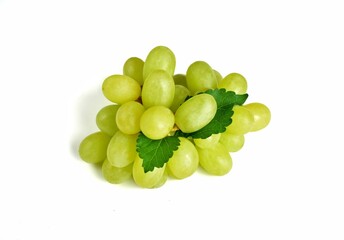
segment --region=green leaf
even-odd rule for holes
[[[230,125],[232,121],[231,117],[234,113],[232,109],[233,109],[234,105],[241,105],[245,102],[248,97],[248,94],[237,95],[234,91],[226,91],[226,89],[213,89],[205,91],[204,93],[212,95],[215,99],[217,103],[217,111],[214,117],[211,122],[201,129],[195,132],[191,133],[184,133],[180,131],[180,130],[176,132],[175,136],[184,137],[201,138],[205,138],[209,137],[213,134],[221,133],[225,131],[226,127]]]
[[[168,136],[162,139],[158,140],[153,140],[148,138],[142,133],[140,133],[137,139],[136,150],[138,152],[139,156],[143,161],[144,172],[153,171],[155,167],[160,168],[172,157],[173,151],[177,150],[180,144],[180,141],[177,136]]]

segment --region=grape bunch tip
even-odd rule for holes
[[[99,131],[90,134],[83,139],[79,146],[79,155],[82,160],[91,164],[102,164],[102,175],[107,182],[114,184],[122,183],[131,179],[139,186],[145,188],[158,188],[165,184],[168,178],[183,179],[190,177],[200,167],[212,175],[222,176],[228,173],[232,168],[232,159],[230,153],[239,151],[244,145],[246,134],[263,129],[270,123],[271,113],[267,106],[259,102],[245,103],[248,97],[247,90],[247,82],[244,76],[238,73],[229,73],[224,77],[206,62],[202,61],[194,61],[188,68],[185,74],[175,73],[176,59],[174,53],[166,46],[157,46],[150,51],[144,60],[138,57],[129,57],[124,64],[122,73],[109,76],[103,81],[102,88],[103,95],[112,103],[99,110],[95,118]]]

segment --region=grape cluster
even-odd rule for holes
[[[233,110],[232,121],[223,133],[213,134],[206,138],[193,138],[182,136],[178,137],[179,145],[170,158],[162,167],[156,167],[151,171],[144,171],[143,160],[137,152],[137,140],[140,133],[153,141],[174,135],[177,130],[186,134],[195,132],[203,128],[212,121],[217,111],[217,103],[213,96],[203,93],[209,89],[222,89],[240,94],[245,94],[247,90],[247,80],[239,73],[230,73],[224,77],[204,61],[196,61],[188,67],[186,74],[174,74],[176,63],[175,55],[170,49],[164,46],[157,46],[151,50],[144,61],[137,57],[131,57],[124,64],[122,74],[111,75],[105,79],[102,85],[102,90],[105,97],[113,103],[100,109],[96,116],[96,121],[99,131],[89,135],[82,140],[79,147],[79,155],[83,161],[94,164],[102,164],[102,173],[106,181],[113,183],[121,183],[132,178],[137,185],[146,188],[154,188],[162,186],[168,178],[184,179],[192,175],[200,166],[209,174],[221,176],[226,174],[232,169],[232,160],[229,152],[237,152],[243,147],[246,133],[261,130],[269,124],[271,116],[270,110],[264,104],[255,102],[243,105],[234,105]],[[155,155],[154,150],[150,154]]]

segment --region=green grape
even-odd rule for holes
[[[179,178],[177,179],[182,179],[186,178],[190,176],[196,171],[198,167],[199,161],[198,153],[195,147],[188,139],[179,136],[180,144],[177,150],[173,152],[173,156],[171,157],[167,163],[167,167],[174,177]]]
[[[113,136],[118,129],[116,122],[116,117],[117,111],[120,106],[121,105],[109,105],[104,107],[97,113],[96,118],[96,123],[99,129],[103,132],[111,136]]]
[[[113,184],[118,184],[130,179],[130,178],[132,174],[132,165],[134,164],[129,164],[129,165],[122,168],[119,168],[112,166],[108,160],[106,158],[102,165],[102,174],[105,180]]]
[[[155,70],[147,77],[143,86],[142,91],[142,102],[146,109],[147,108],[153,106],[164,106],[169,107],[172,105],[175,93],[175,85],[173,79],[166,71],[162,70]]]
[[[210,174],[219,176],[227,174],[231,169],[232,167],[232,160],[230,155],[226,150],[224,146],[220,143],[218,143],[212,148],[197,148],[199,156],[200,165],[204,170]]]
[[[134,180],[137,185],[142,187],[145,188],[152,188],[159,185],[162,177],[164,177],[166,164],[162,165],[164,166],[160,168],[154,168],[154,170],[153,171],[149,171],[145,173],[142,165],[143,161],[140,157],[136,156],[133,166],[133,170],[132,175]]]
[[[184,104],[185,99],[189,96],[190,96],[190,92],[185,86],[179,85],[175,85],[175,92],[173,101],[171,107],[170,105],[170,109],[174,112],[176,112],[176,111],[183,102]]]
[[[194,140],[195,145],[200,148],[210,148],[217,144],[218,143],[221,136],[221,134],[213,134],[209,137],[204,139],[199,138],[195,139]]]
[[[175,118],[176,124],[184,133],[194,132],[202,128],[208,124],[212,120],[216,113],[217,109],[217,104],[215,99],[211,95],[207,94],[199,94],[189,99],[182,104],[177,110],[175,114]]]
[[[253,125],[250,131],[257,131],[262,129],[266,127],[269,123],[271,119],[271,113],[268,107],[265,105],[261,103],[250,103],[244,106],[244,107],[250,111],[253,116],[254,120]]]
[[[156,140],[161,139],[165,137],[169,134],[172,129],[174,125],[174,116],[171,110],[170,109],[163,106],[154,106],[150,108],[149,108],[142,114],[140,122],[140,126],[141,130],[145,136],[151,139]]]
[[[117,131],[110,141],[107,150],[107,156],[108,160],[112,166],[120,168],[127,166],[134,161],[134,160],[136,156],[136,144],[137,134],[133,135],[129,135],[121,132],[122,131]]]
[[[119,129],[121,131],[126,134],[135,134],[140,132],[140,120],[141,116],[145,110],[142,104],[139,103],[135,101],[132,101],[125,103],[119,107],[116,117],[116,122]]]
[[[106,153],[109,142],[111,138],[110,136],[102,132],[96,132],[89,135],[81,141],[80,145],[79,146],[79,154],[80,158],[86,162],[91,163],[99,163],[105,160],[106,156]]]
[[[238,135],[229,133],[227,131],[222,133],[219,142],[224,145],[228,152],[236,152],[240,150],[243,146],[245,141],[245,138],[243,134]]]
[[[244,107],[242,106],[237,105],[233,107],[233,109],[234,113],[232,117],[232,123],[228,126],[226,130],[228,133],[235,134],[239,135],[248,133],[251,129],[254,123],[254,118],[250,111]]]
[[[142,59],[135,57],[130,57],[125,63],[123,67],[123,74],[130,77],[135,80],[141,85],[143,85],[143,69],[144,63]]]
[[[175,84],[176,85],[181,85],[185,87],[187,87],[186,79],[186,75],[184,74],[175,74],[173,77]]]
[[[175,68],[176,62],[175,56],[173,52],[168,48],[164,46],[157,46],[150,51],[145,61],[143,68],[143,76],[144,82],[150,73],[156,70],[164,70],[171,76],[173,76]]]
[[[247,91],[247,82],[246,80],[241,74],[237,73],[230,73],[221,80],[219,84],[218,88],[224,88],[228,91],[232,91],[236,93],[237,94],[245,94]]]
[[[165,170],[163,174],[158,183],[153,186],[153,188],[158,188],[164,185],[166,182],[168,178],[168,174],[167,169],[165,166]]]
[[[118,104],[122,104],[126,102],[131,101],[138,99],[141,93],[141,88],[138,82],[131,78],[127,76],[123,75],[112,75],[105,79],[102,86],[102,90],[105,97],[109,100],[113,102]]]
[[[219,84],[223,78],[221,74],[216,70],[213,69],[214,72],[217,80],[218,85]]]
[[[188,88],[190,91],[192,95],[194,95],[200,92],[203,92],[209,89],[213,89],[217,88],[217,81],[216,76],[213,70],[206,62],[200,61],[195,61],[197,62],[192,63],[187,70],[186,76],[186,80]]]

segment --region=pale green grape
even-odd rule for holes
[[[153,171],[149,171],[145,173],[142,165],[143,161],[140,157],[136,156],[133,166],[133,170],[132,175],[134,180],[137,185],[142,187],[145,188],[152,188],[159,185],[162,177],[164,177],[164,175],[166,164],[164,164],[164,166],[160,168],[154,168],[154,170]]]
[[[181,85],[185,87],[187,87],[186,79],[186,75],[184,74],[175,74],[173,77],[175,84],[176,85]]]
[[[140,122],[140,128],[144,135],[151,139],[158,140],[156,139],[161,139],[165,137],[169,134],[172,129],[174,125],[174,116],[171,110],[170,109],[163,106],[154,106],[150,108],[149,108],[142,114]]]
[[[122,168],[118,168],[111,165],[109,161],[106,158],[102,165],[102,174],[105,180],[109,182],[109,183],[118,184],[123,182],[131,178],[132,172],[132,165],[134,164],[129,164],[129,165]]]
[[[197,62],[192,63],[187,70],[186,76],[186,80],[188,88],[190,91],[192,95],[194,95],[200,92],[203,92],[209,89],[213,89],[217,88],[217,81],[216,76],[213,70],[206,62],[200,61],[195,61]]]
[[[232,123],[228,126],[226,131],[229,133],[239,135],[248,133],[251,129],[254,123],[254,118],[250,111],[244,107],[236,105],[233,108],[234,113],[232,117]]]
[[[121,105],[109,105],[104,107],[97,113],[96,118],[96,123],[99,129],[103,132],[111,136],[113,136],[118,129],[116,122],[116,117],[117,111],[120,106]]]
[[[131,78],[127,76],[123,75],[112,75],[105,79],[102,85],[102,90],[105,97],[109,100],[113,102],[118,104],[122,104],[126,102],[131,101],[138,99],[141,93],[141,88],[138,82]]]
[[[123,133],[128,134],[135,134],[140,132],[140,120],[141,116],[145,110],[142,104],[139,103],[135,101],[132,101],[125,103],[119,107],[116,117],[116,123],[118,127]]]
[[[164,46],[157,46],[150,51],[145,61],[143,68],[143,77],[144,81],[145,81],[149,74],[154,71],[157,70],[164,70],[171,76],[173,76],[175,68],[176,62],[175,56],[173,52],[168,48]]]
[[[202,128],[208,124],[212,120],[216,113],[217,109],[217,104],[215,100],[211,95],[207,94],[199,94],[189,99],[182,104],[177,110],[175,114],[175,118],[176,124],[184,133],[194,132]]]
[[[257,131],[262,129],[266,127],[269,123],[271,119],[271,113],[268,107],[265,105],[261,103],[250,103],[244,106],[244,107],[250,111],[253,116],[254,120],[253,126],[252,127],[250,131]]]
[[[112,137],[107,149],[107,158],[111,165],[115,167],[121,168],[127,166],[134,161],[134,160],[136,156],[136,144],[137,134],[133,135],[129,135],[121,132],[122,131],[117,131],[113,137]]]
[[[170,109],[174,112],[176,112],[176,111],[183,102],[184,104],[184,102],[188,95],[189,96],[190,96],[190,92],[185,86],[179,85],[175,85],[175,92],[173,101],[171,107],[170,105]]]
[[[190,176],[196,171],[198,167],[199,161],[198,153],[195,147],[188,139],[179,136],[180,144],[177,150],[173,152],[173,156],[171,157],[167,163],[167,166],[169,170],[172,174],[173,176],[179,179],[183,179]]]
[[[210,174],[219,176],[227,174],[231,169],[232,167],[232,160],[230,155],[226,150],[224,146],[220,143],[218,143],[212,148],[197,148],[199,156],[200,164],[203,169]]]
[[[228,91],[232,91],[236,93],[237,94],[245,94],[247,91],[247,82],[246,80],[241,74],[237,73],[230,73],[221,80],[219,84],[218,88],[224,88]]]
[[[110,136],[102,132],[96,132],[89,135],[81,141],[80,145],[79,146],[79,154],[80,158],[86,162],[91,163],[99,163],[105,160],[108,145],[111,138]]]
[[[213,134],[209,137],[204,139],[199,138],[195,139],[194,140],[195,145],[200,148],[210,148],[217,144],[218,143],[221,136],[221,134]]]
[[[130,77],[135,80],[141,85],[143,84],[143,68],[144,64],[143,60],[137,57],[130,57],[125,63],[123,67],[123,74]]]
[[[153,186],[153,188],[158,188],[164,185],[166,182],[168,178],[168,174],[167,169],[165,166],[165,170],[163,174],[158,183]]]
[[[240,150],[243,146],[245,141],[245,138],[243,134],[239,135],[233,134],[231,134],[226,131],[221,134],[221,137],[219,141],[222,145],[223,144],[228,152],[236,152]]]
[[[216,70],[213,69],[214,72],[217,80],[218,85],[219,84],[223,78],[221,74]]]
[[[152,72],[145,80],[142,90],[142,101],[143,105],[147,108],[153,106],[164,106],[169,107],[172,105],[175,93],[175,86],[174,81],[171,75],[169,75],[166,71],[162,70],[156,70]]]

